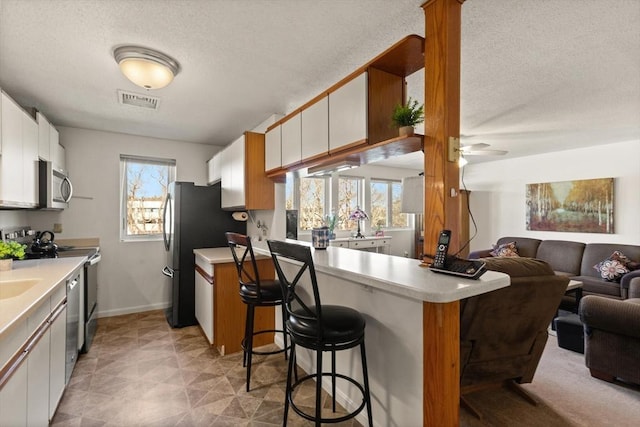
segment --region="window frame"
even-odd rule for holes
[[[170,183],[176,180],[177,172],[176,159],[161,158],[121,154],[119,159],[120,163],[120,181],[119,186],[120,196],[119,219],[119,225],[120,241],[127,242],[154,241],[162,241],[164,228],[162,224],[164,217],[162,213],[166,202],[166,193],[164,196],[160,206],[159,224],[161,224],[160,231],[156,233],[133,234],[129,234],[127,229],[128,207],[128,182],[127,172],[129,163],[134,164],[150,164],[164,166],[168,167],[167,180],[167,190]]]
[[[393,225],[393,184],[400,184],[401,191],[404,192],[404,188],[402,186],[402,181],[398,179],[384,178],[376,178],[372,177],[369,181],[369,186],[370,203],[373,203],[372,191],[371,187],[377,183],[381,183],[386,184],[387,199],[386,208],[386,224],[381,227],[388,230],[404,230],[412,228],[409,214],[404,213],[405,217],[406,226],[400,227]],[[373,220],[370,227],[373,229],[377,228],[377,224],[373,224]],[[370,206],[371,211],[373,212],[373,206]]]

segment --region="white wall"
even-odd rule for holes
[[[0,229],[7,227],[23,226],[28,225],[28,220],[26,215],[26,211],[20,210],[0,210]]]
[[[121,242],[119,235],[119,186],[120,154],[176,159],[177,180],[194,182],[198,185],[206,185],[206,161],[220,148],[215,146],[81,129],[60,127],[60,142],[65,146],[69,173],[74,186],[74,195],[69,208],[61,212],[30,212],[28,216],[32,228],[52,230],[54,223],[63,223],[63,233],[56,233],[56,238],[99,237],[103,258],[99,266],[99,288],[98,292],[99,316],[108,316],[168,307],[170,283],[161,272],[166,260],[166,255],[162,241],[134,242]]]
[[[594,242],[632,244],[640,244],[640,141],[629,141],[581,149],[563,151],[546,154],[466,166],[464,181],[471,192],[470,201],[472,212],[478,225],[478,234],[471,244],[471,250],[490,248],[500,236],[520,236],[532,238],[577,241],[589,243]],[[532,183],[615,177],[614,234],[528,231],[525,224],[525,186]]]

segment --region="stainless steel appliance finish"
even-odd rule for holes
[[[246,234],[246,222],[240,222],[233,219],[232,212],[221,209],[221,188],[220,183],[210,186],[196,186],[191,182],[173,182],[169,185],[163,218],[163,236],[167,258],[167,264],[161,272],[171,280],[171,305],[166,313],[169,324],[173,327],[183,327],[198,324],[195,315],[195,260],[193,252],[194,248],[227,247],[225,232],[229,231]]]
[[[40,160],[39,167],[39,209],[59,210],[67,208],[73,193],[73,187],[69,178],[64,171],[55,168],[52,162]]]
[[[101,260],[101,255],[97,247],[89,248],[60,247],[57,253],[58,257],[73,257],[86,256],[88,259],[84,266],[84,299],[80,303],[80,309],[82,310],[84,323],[80,329],[83,337],[83,344],[80,350],[83,353],[87,353],[91,347],[97,326],[97,311],[98,273],[98,264]]]
[[[68,384],[76,362],[78,354],[78,330],[79,322],[80,296],[81,276],[82,274],[81,270],[77,270],[67,281],[67,307],[66,330],[66,352],[65,375],[65,384]]]

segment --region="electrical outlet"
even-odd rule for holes
[[[53,228],[53,232],[56,233],[62,233],[63,229],[62,224],[60,223],[54,223]]]

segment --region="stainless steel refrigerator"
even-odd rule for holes
[[[169,186],[163,214],[163,235],[164,245],[167,255],[167,263],[162,272],[171,279],[171,304],[166,312],[167,320],[172,327],[178,328],[197,324],[195,316],[195,261],[192,249],[227,246],[225,232],[230,231],[246,234],[246,222],[240,222],[232,219],[232,211],[221,210],[221,188],[219,183],[211,186],[196,186],[191,182],[172,182]]]

